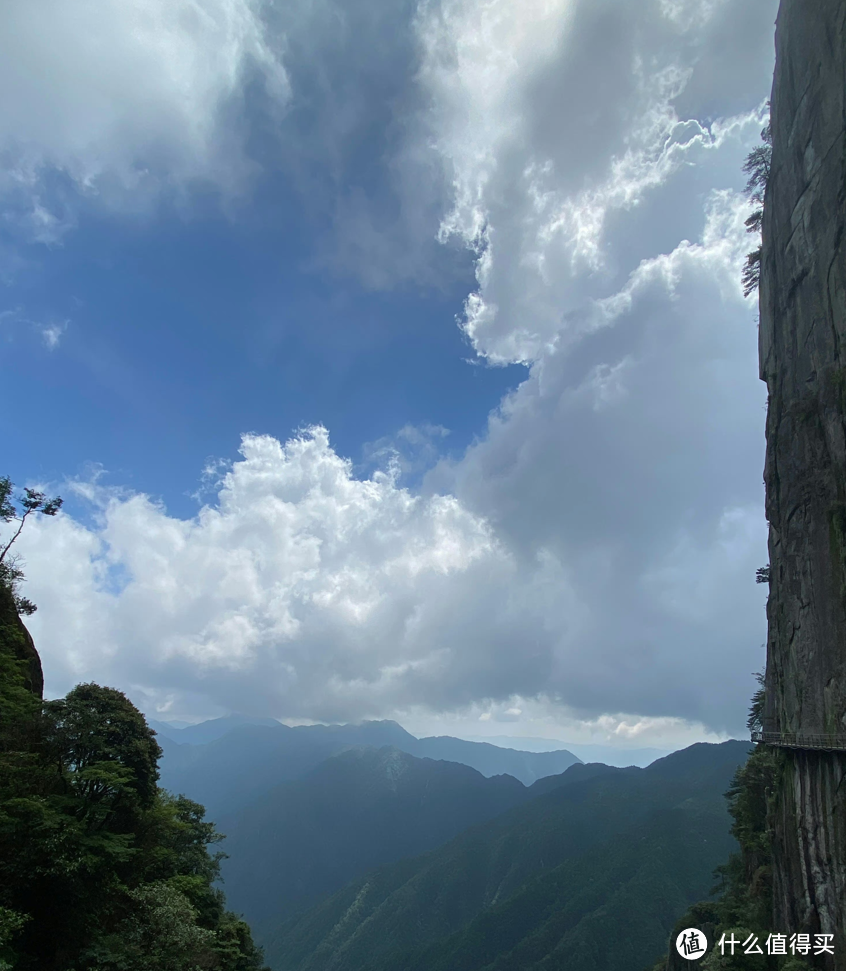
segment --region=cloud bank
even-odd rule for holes
[[[73,224],[79,197],[134,210],[164,190],[173,192],[200,178],[230,192],[244,176],[248,164],[243,151],[244,130],[238,119],[245,82],[258,76],[280,105],[288,99],[288,80],[280,59],[268,42],[259,4],[251,0],[49,0],[36,4],[12,0],[0,8],[0,85],[9,95],[0,107],[0,153],[5,171],[0,181],[6,224],[26,241],[57,243]]]
[[[527,377],[500,405],[465,456],[433,463],[418,493],[403,486],[400,466],[358,479],[319,428],[283,443],[248,435],[213,504],[191,521],[178,520],[149,498],[89,487],[100,518],[88,526],[66,517],[31,532],[25,543],[31,596],[43,607],[32,623],[58,692],[87,676],[133,686],[156,710],[247,709],[289,718],[346,719],[418,710],[510,719],[534,706],[620,734],[644,725],[692,724],[739,732],[764,640],[763,594],[753,580],[766,555],[762,494],[764,388],[757,383],[755,307],[739,290],[745,249],[742,160],[758,139],[771,73],[774,0],[495,0],[431,0],[398,8],[397,48],[389,49],[390,25],[365,4],[345,16],[329,3],[285,14],[286,75],[266,45],[257,7],[218,0],[201,6],[171,5],[144,34],[144,57],[128,46],[114,90],[160,55],[169,66],[139,111],[156,115],[137,129],[95,97],[70,135],[12,117],[0,118],[0,134],[84,181],[103,149],[118,174],[132,171],[131,154],[113,148],[124,129],[130,146],[153,131],[165,172],[211,171],[217,109],[231,95],[246,61],[259,63],[290,103],[286,123],[303,136],[282,168],[336,202],[329,258],[370,286],[389,287],[419,275],[432,237],[463,249],[477,278],[456,318],[477,358],[492,365],[522,362]],[[199,105],[199,121],[182,133],[178,120]],[[50,86],[45,118],[65,110]],[[213,60],[169,55],[215,48]],[[366,71],[368,43],[376,51],[372,77]]]

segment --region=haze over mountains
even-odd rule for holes
[[[154,721],[164,753],[161,765],[161,784],[172,791],[182,792],[205,805],[212,819],[246,805],[278,783],[302,777],[326,759],[352,746],[392,746],[415,757],[456,762],[472,767],[486,777],[508,774],[526,785],[561,772],[579,760],[567,750],[539,753],[525,752],[447,737],[417,738],[392,721],[373,721],[355,725],[321,725],[289,727],[269,719],[250,719],[235,715],[178,730]]]
[[[544,752],[565,749],[571,752],[584,762],[601,762],[610,766],[623,767],[631,765],[645,767],[654,761],[670,754],[676,749],[652,747],[625,747],[617,745],[604,745],[593,743],[565,742],[553,739],[525,736],[494,735],[496,736],[470,736],[468,740],[488,743],[500,747],[532,752]]]
[[[181,728],[154,722],[163,750],[162,785],[204,803],[226,837],[223,875],[229,904],[251,923],[274,971],[499,971],[566,967],[570,971],[630,971],[655,959],[680,913],[710,892],[714,870],[734,848],[723,794],[749,750],[748,743],[699,744],[651,763],[647,768],[584,764],[571,751],[525,751],[447,737],[418,739],[393,721],[289,727],[272,720],[231,716]]]
[[[667,936],[679,914],[690,904],[709,895],[715,870],[735,847],[722,794],[749,751],[749,743],[732,741],[718,745],[698,744],[642,769],[576,764],[559,777],[537,784],[544,792],[487,823],[470,828],[437,850],[369,873],[305,913],[280,924],[255,916],[258,934],[275,971],[524,971],[546,969],[625,971],[645,967],[665,947]]]
[[[377,867],[439,847],[470,826],[491,819],[542,792],[546,779],[528,788],[508,774],[487,778],[471,767],[453,762],[417,758],[392,747],[374,748],[362,747],[347,750],[326,760],[304,778],[277,785],[252,804],[218,820],[221,831],[227,834],[223,873],[228,897],[238,911],[251,912],[254,920],[279,919],[313,904],[321,894],[338,890],[349,881]]]

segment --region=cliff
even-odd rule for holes
[[[31,636],[20,618],[11,592],[4,584],[0,582],[0,653],[12,660],[23,663],[24,686],[40,698],[43,696],[43,677],[41,661]]]
[[[843,236],[846,223],[846,0],[782,0],[776,28],[776,63],[771,110],[773,154],[764,207],[760,295],[760,373],[769,390],[765,477],[770,556],[765,732],[846,736],[846,345],[846,267]],[[785,749],[772,808],[775,930],[835,933],[840,953],[827,967],[846,967],[846,806],[844,802],[846,753]]]

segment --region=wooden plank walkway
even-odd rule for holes
[[[751,738],[752,742],[778,747],[802,750],[837,751],[846,751],[846,734],[808,734],[753,731]]]

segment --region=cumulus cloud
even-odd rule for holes
[[[425,7],[420,27],[428,66],[421,76],[432,92],[431,138],[452,175],[452,200],[441,223],[441,238],[460,238],[476,258],[477,288],[467,296],[461,324],[478,353],[492,363],[524,362],[530,377],[492,414],[486,433],[459,462],[445,462],[428,477],[429,488],[454,493],[473,513],[485,517],[507,548],[526,557],[541,549],[565,571],[581,620],[557,641],[550,680],[559,698],[589,711],[630,712],[657,718],[687,717],[715,728],[740,727],[764,637],[763,597],[754,584],[754,570],[766,557],[761,479],[765,393],[757,382],[755,308],[741,296],[738,277],[745,249],[742,161],[759,137],[771,73],[774,2],[543,3],[524,24],[517,5],[503,0],[484,5],[448,0]]]
[[[716,193],[709,199],[706,225],[698,243],[682,242],[669,254],[644,260],[619,292],[594,302],[595,328],[574,351],[547,354],[533,365],[530,376],[490,419],[487,435],[458,462],[444,463],[429,475],[430,488],[453,492],[473,512],[487,518],[505,546],[526,556],[541,548],[566,568],[572,598],[579,603],[582,622],[557,644],[552,682],[566,701],[593,710],[690,717],[719,728],[738,723],[751,687],[750,673],[760,666],[764,624],[762,597],[753,573],[766,556],[761,480],[765,392],[756,380],[756,332],[738,283],[744,240],[742,200],[730,193]]]
[[[350,464],[332,450],[325,429],[314,428],[283,445],[270,437],[245,436],[240,459],[223,478],[216,506],[205,506],[193,521],[177,520],[146,496],[110,492],[96,483],[76,489],[98,506],[96,525],[87,527],[67,516],[35,525],[22,540],[32,598],[42,606],[32,623],[54,692],[65,690],[78,677],[114,678],[165,704],[175,690],[199,690],[225,708],[242,704],[286,717],[349,718],[378,714],[401,705],[460,706],[481,697],[506,697],[515,690],[536,691],[548,669],[549,637],[540,633],[544,615],[559,598],[554,572],[526,587],[513,557],[499,544],[484,521],[463,509],[453,496],[414,496],[383,471],[365,480],[354,478]],[[527,629],[536,637],[528,656],[523,651]],[[54,569],[57,562],[68,564],[67,572]]]
[[[638,208],[681,169],[692,168],[714,187],[713,176],[726,174],[712,157],[748,123],[748,134],[760,125],[750,112],[765,93],[771,42],[763,28],[775,10],[770,0],[755,3],[651,2],[634,4],[613,0],[563,0],[530,4],[501,0],[482,5],[463,0],[445,0],[424,6],[419,26],[424,55],[420,78],[432,97],[427,123],[431,140],[451,176],[452,201],[439,227],[441,238],[459,237],[476,255],[477,290],[466,299],[463,326],[478,352],[495,363],[527,362],[579,334],[578,315],[585,296],[609,287],[631,257],[614,244],[613,214]],[[748,83],[745,103],[725,95],[724,75],[715,99],[715,65]],[[726,33],[747,36],[748,48],[739,68],[722,53]],[[703,188],[694,181],[686,209],[701,207],[695,193]],[[748,10],[754,6],[757,22],[750,28]],[[749,61],[759,73],[749,84]],[[724,184],[737,184],[736,174]]]
[[[85,675],[135,688],[153,708],[190,714],[191,703],[260,711],[288,718],[355,718],[405,712],[419,720],[452,713],[521,725],[566,717],[586,731],[629,740],[741,729],[764,634],[763,596],[753,579],[766,554],[761,484],[764,390],[757,382],[754,306],[740,291],[739,275],[745,248],[742,160],[758,138],[771,68],[775,0],[574,0],[429,0],[377,16],[364,5],[339,20],[331,2],[279,12],[295,89],[310,96],[292,106],[288,130],[306,135],[287,161],[304,188],[336,202],[332,256],[380,287],[418,274],[425,233],[464,248],[477,273],[459,321],[478,355],[489,363],[524,362],[527,379],[504,399],[466,455],[435,465],[418,493],[399,477],[431,467],[442,435],[438,428],[403,429],[364,456],[387,463],[387,471],[358,476],[317,428],[287,442],[247,435],[241,458],[228,468],[209,463],[205,486],[217,500],[186,522],[146,497],[90,487],[98,518],[87,526],[66,516],[31,531],[25,546],[32,597],[43,606],[32,622],[56,692]],[[378,51],[368,74],[366,50]],[[55,563],[74,563],[66,578]]]
[[[229,189],[243,175],[242,132],[230,110],[239,99],[246,78],[259,75],[278,102],[288,97],[287,77],[277,55],[268,42],[257,3],[252,0],[76,0],[72,3],[50,0],[36,4],[12,0],[0,8],[0,85],[11,94],[0,107],[0,155],[4,161],[3,192],[6,224],[32,241],[57,243],[74,223],[74,194],[103,197],[114,203],[133,206],[165,185],[176,189],[187,180],[203,178]]]

